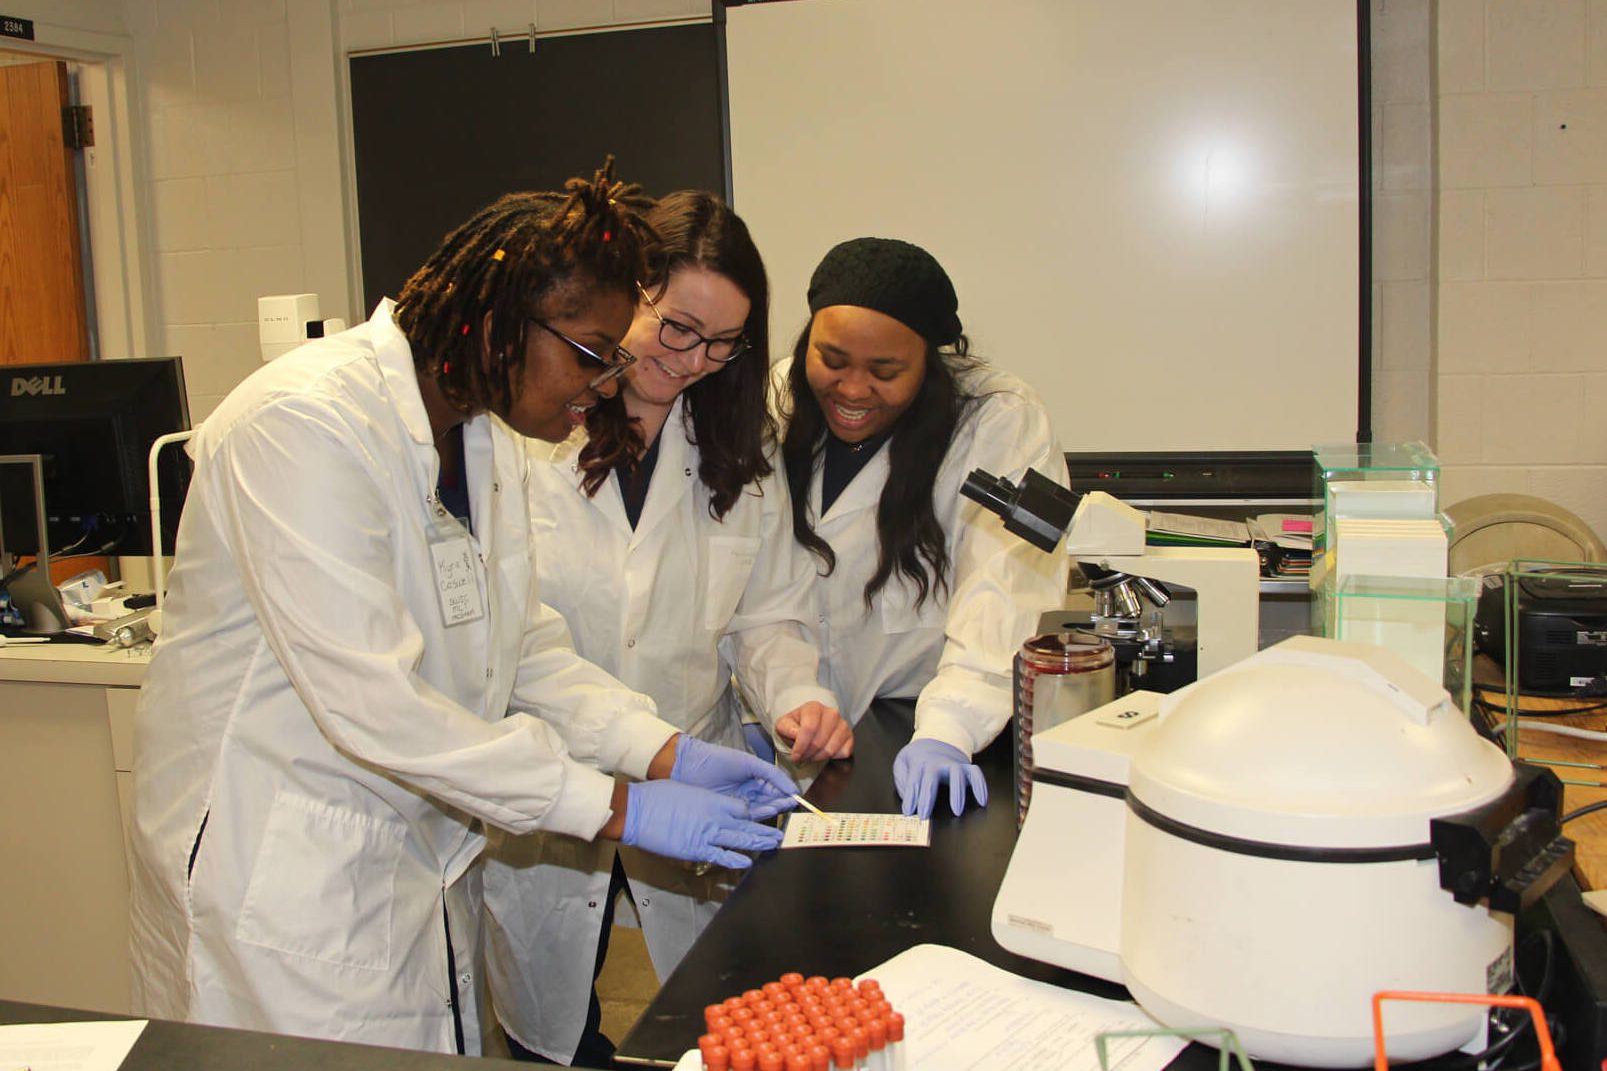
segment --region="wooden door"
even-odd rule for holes
[[[85,292],[72,149],[67,148],[63,132],[63,110],[69,103],[66,63],[51,61],[0,67],[0,364],[89,359]]]
[[[46,61],[0,67],[0,364],[86,360],[90,357],[73,151],[64,141],[63,112],[70,102],[66,63]],[[58,582],[84,570],[111,567],[105,557],[78,557],[51,560],[51,578]]]

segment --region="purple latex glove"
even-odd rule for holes
[[[751,866],[751,860],[739,851],[762,851],[778,847],[784,834],[778,829],[752,821],[745,802],[706,789],[670,780],[656,780],[630,784],[628,790],[624,833],[620,841],[667,857],[740,869]]]
[[[777,767],[743,751],[707,743],[684,733],[678,739],[675,762],[670,776],[673,781],[708,789],[743,801],[748,804],[750,818],[760,821],[794,808],[797,803],[790,797],[799,790],[797,784]]]
[[[893,766],[894,780],[902,802],[903,813],[926,819],[931,815],[940,785],[947,779],[950,808],[956,816],[965,810],[967,783],[979,806],[985,806],[988,798],[986,781],[979,767],[971,763],[969,757],[952,745],[933,739],[914,739],[897,754]]]

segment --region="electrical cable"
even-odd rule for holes
[[[0,578],[0,590],[5,589],[13,581],[35,567],[36,561],[31,559],[27,562],[18,566]]]
[[[1607,699],[1583,706],[1551,710],[1522,711],[1525,717],[1561,717],[1599,713],[1607,711]],[[1476,690],[1500,695],[1504,701],[1505,695],[1504,691],[1498,692],[1489,686],[1483,685],[1474,685]],[[1474,696],[1474,703],[1493,709],[1499,709],[1496,705],[1478,696]],[[1552,696],[1541,696],[1530,693],[1519,693],[1519,698],[1559,698]]]
[[[1607,809],[1607,800],[1601,800],[1580,807],[1563,815],[1559,821],[1559,825],[1564,824],[1572,820]]]
[[[1513,982],[1520,995],[1529,996],[1542,1003],[1549,996],[1554,980],[1555,950],[1555,936],[1550,930],[1533,930],[1514,948],[1513,965]],[[1494,1026],[1507,1032],[1480,1052],[1469,1054],[1459,1054],[1459,1067],[1496,1071],[1501,1068],[1513,1045],[1533,1030],[1533,1018],[1521,1009],[1499,1008],[1491,1010],[1490,1020]],[[1537,943],[1541,946],[1540,977],[1532,988],[1525,984],[1523,954]],[[1521,1067],[1506,1068],[1506,1071],[1523,1071]],[[1553,1024],[1547,1016],[1548,1028]]]
[[[1519,718],[1518,725],[1520,729],[1528,730],[1595,741],[1607,741],[1607,731],[1585,729],[1562,725],[1556,725],[1527,718]],[[1496,732],[1504,731],[1507,723],[1503,721],[1492,726]]]

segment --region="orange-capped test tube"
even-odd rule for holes
[[[867,1062],[868,1071],[891,1071],[887,1057],[887,1029],[885,1021],[880,1018],[870,1018],[865,1027],[869,1040],[869,1054]]]
[[[838,1071],[845,1071],[854,1067],[854,1050],[852,1041],[848,1037],[838,1036],[831,1044],[834,1068]]]
[[[779,1050],[772,1048],[760,1053],[758,1062],[759,1071],[784,1071],[785,1065],[785,1058]]]
[[[905,1071],[907,1064],[907,1054],[904,1041],[905,1019],[902,1014],[894,1012],[886,1017],[890,1071]]]
[[[870,1047],[869,1033],[862,1027],[856,1026],[847,1032],[847,1036],[851,1038],[854,1046],[856,1061],[859,1066],[864,1066],[868,1058]]]

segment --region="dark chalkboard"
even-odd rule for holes
[[[398,290],[449,231],[503,192],[559,188],[568,176],[591,173],[610,152],[617,158],[617,174],[657,196],[681,188],[725,190],[724,110],[720,98],[721,49],[714,24],[701,24],[542,38],[532,54],[523,38],[505,39],[497,56],[488,44],[355,56],[350,65],[364,310]]]

